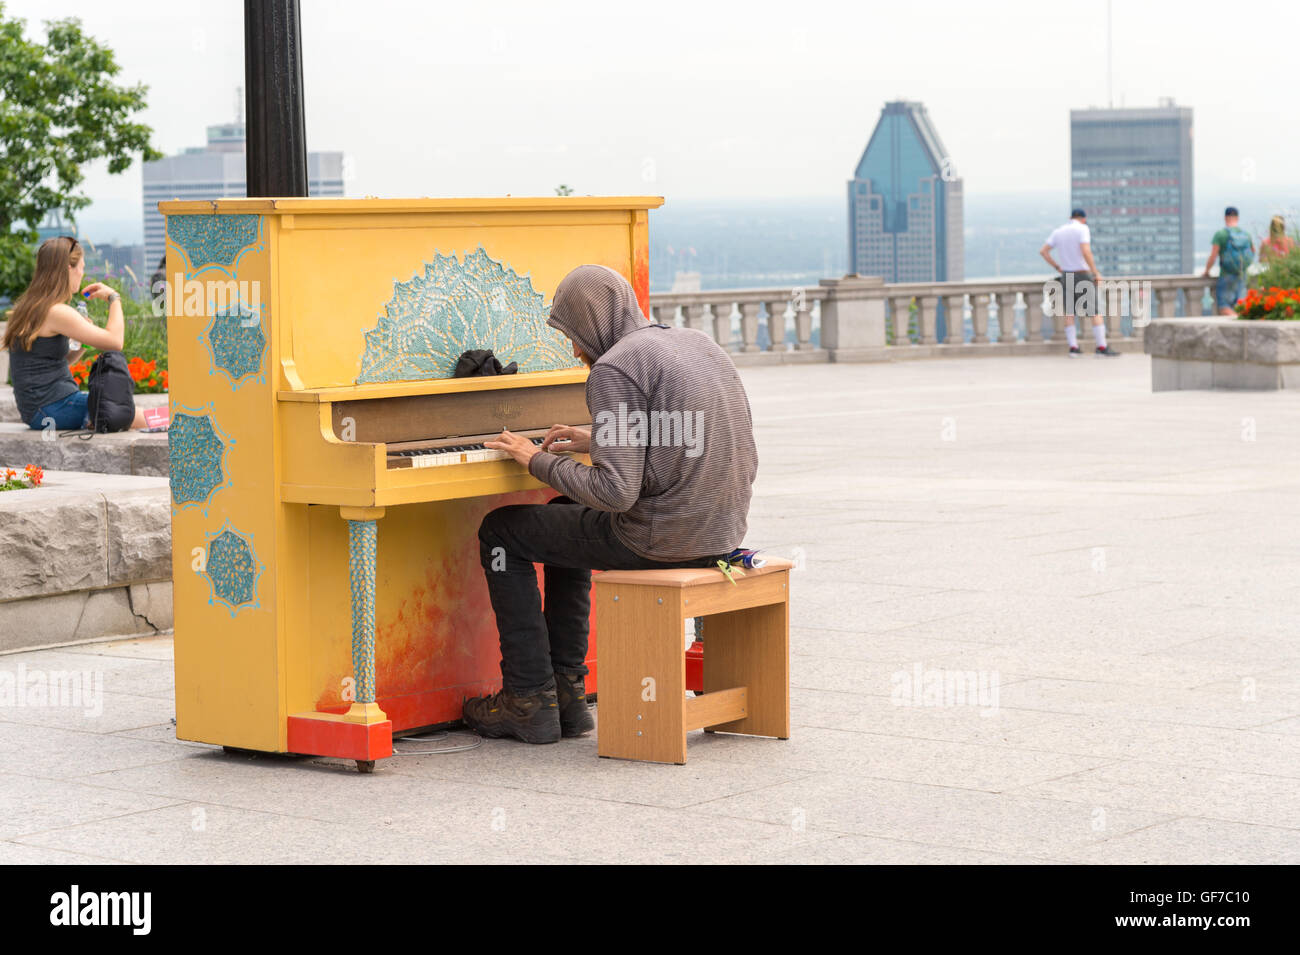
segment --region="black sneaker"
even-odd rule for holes
[[[1095,354],[1099,357],[1119,357],[1121,354],[1106,346],[1100,346],[1095,349]]]
[[[556,689],[552,684],[536,694],[527,696],[515,696],[505,689],[489,696],[468,699],[463,706],[463,718],[467,726],[483,737],[492,738],[514,737],[528,743],[538,744],[553,743],[562,738]]]
[[[595,728],[595,722],[590,712],[586,697],[584,677],[568,675],[556,672],[555,677],[561,731],[563,736],[567,738],[583,736]]]
[[[1068,357],[1073,358],[1081,357],[1081,349],[1077,346],[1071,346],[1068,351]]]

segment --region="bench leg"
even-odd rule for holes
[[[598,756],[681,764],[686,763],[686,734],[684,726],[685,663],[679,589],[643,587],[616,588],[596,586],[600,684],[597,734]]]
[[[787,739],[790,735],[788,602],[708,616],[706,650],[704,656],[704,686],[706,697],[709,692],[740,686],[748,687],[748,717],[709,727],[709,731],[720,731]]]

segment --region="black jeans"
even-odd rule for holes
[[[479,527],[480,555],[500,636],[503,686],[513,694],[525,695],[539,692],[557,673],[586,676],[588,670],[584,662],[588,651],[591,569],[649,569],[711,566],[722,555],[667,562],[645,559],[626,547],[612,532],[610,513],[583,506],[561,495],[545,505],[511,505],[492,510]],[[545,596],[544,612],[537,585],[534,563],[544,564]]]

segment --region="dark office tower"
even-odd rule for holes
[[[1086,210],[1095,260],[1104,276],[1186,274],[1193,271],[1193,213],[1192,108],[1175,106],[1172,100],[1164,98],[1156,108],[1089,109],[1071,111],[1071,205]],[[1070,210],[1062,209],[1062,222]]]
[[[921,102],[887,102],[848,186],[849,270],[861,275],[880,276],[890,282],[961,281],[964,275],[962,181],[954,175],[954,166]]]

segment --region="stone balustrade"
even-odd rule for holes
[[[1056,351],[1064,340],[1063,323],[1053,313],[1046,280],[1017,282],[884,283],[881,278],[851,276],[822,280],[816,286],[650,294],[655,321],[704,331],[730,352],[738,365],[830,361],[863,361],[999,354],[1042,354]],[[1098,297],[1110,341],[1140,341],[1144,326],[1153,318],[1212,314],[1212,279],[1195,276],[1158,276],[1104,281]],[[961,322],[947,320],[960,314]]]

